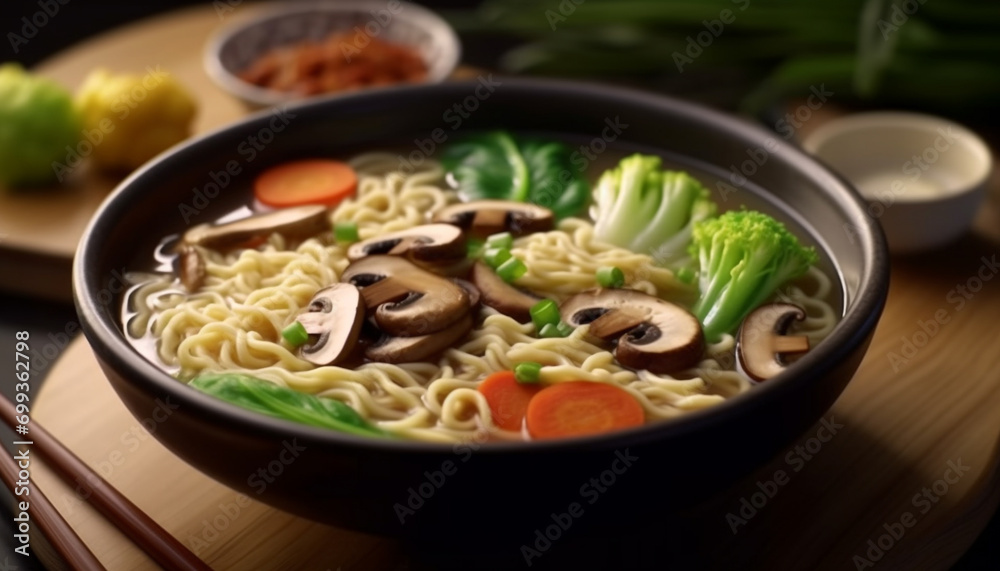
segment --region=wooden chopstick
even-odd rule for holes
[[[62,558],[73,565],[76,569],[90,571],[105,571],[104,567],[41,491],[32,482],[29,499],[29,521],[38,527]],[[14,494],[19,469],[13,457],[5,453],[0,453],[0,474],[7,488]],[[15,507],[19,502],[15,496]]]
[[[204,571],[212,571],[209,567],[175,538],[106,481],[36,422],[32,421],[30,425],[30,435],[35,447],[47,460],[56,473],[67,483],[79,485],[87,494],[87,500],[103,515],[160,565],[167,569],[186,569]],[[0,394],[0,414],[4,423],[13,428],[16,424],[16,411],[12,402]]]

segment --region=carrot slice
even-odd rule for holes
[[[490,408],[494,424],[503,430],[520,431],[530,401],[541,390],[540,386],[517,383],[514,371],[499,371],[488,376],[478,387],[479,392],[485,396]]]
[[[281,208],[311,204],[335,205],[356,191],[357,185],[357,174],[348,164],[338,161],[322,159],[296,161],[282,164],[269,169],[257,177],[254,186],[255,198],[264,205],[275,208]]]
[[[644,421],[644,412],[638,401],[626,391],[616,386],[598,382],[572,381],[552,385],[539,392],[529,403],[527,411],[527,427],[531,436],[536,439],[562,438],[603,433],[641,425]]]

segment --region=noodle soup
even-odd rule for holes
[[[780,208],[747,191],[722,203],[716,182],[722,178],[707,168],[680,167],[644,151],[621,147],[588,165],[587,170],[538,167],[548,156],[563,166],[574,159],[570,145],[557,141],[487,134],[411,169],[401,169],[398,155],[378,150],[342,159],[356,182],[347,184],[333,170],[303,173],[281,196],[301,194],[301,180],[327,180],[323,195],[275,209],[273,192],[259,181],[243,206],[217,223],[165,238],[156,251],[153,272],[136,272],[122,309],[123,326],[133,346],[181,382],[260,413],[366,436],[451,442],[475,438],[526,440],[582,436],[663,421],[712,406],[770,379],[823,340],[842,312],[827,265],[808,244],[812,239]],[[489,163],[504,144],[524,157],[512,166]]]

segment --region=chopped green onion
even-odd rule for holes
[[[561,338],[568,337],[576,329],[565,322],[560,321],[558,324],[546,323],[539,331],[539,336],[543,338]]]
[[[625,277],[623,272],[620,268],[613,266],[606,266],[598,269],[596,273],[596,280],[599,286],[605,288],[619,288],[623,286],[625,282]]]
[[[513,236],[508,232],[493,234],[487,237],[486,242],[487,248],[504,248],[509,249],[513,247]]]
[[[549,299],[544,299],[532,306],[529,312],[532,320],[539,332],[548,324],[554,327],[558,325],[561,317],[559,309],[555,302]]]
[[[304,326],[300,322],[296,321],[283,330],[282,333],[283,338],[291,345],[295,347],[301,346],[307,342],[309,338]]]
[[[496,268],[496,272],[505,282],[510,283],[516,280],[522,276],[527,272],[527,266],[519,259],[511,257]]]
[[[539,336],[542,338],[559,338],[564,337],[558,325],[550,323],[546,323],[539,331]]]
[[[467,239],[467,257],[474,258],[478,258],[482,254],[484,246],[484,242],[481,240],[473,238]]]
[[[561,322],[556,326],[562,337],[567,337],[574,332],[575,328],[567,323]]]
[[[506,248],[487,248],[483,254],[483,258],[486,263],[493,268],[497,268],[512,257],[510,250]]]
[[[683,267],[678,269],[675,274],[679,281],[685,284],[692,284],[696,276],[694,270],[688,267]]]
[[[516,381],[523,384],[531,384],[538,383],[540,379],[540,372],[542,368],[542,364],[535,362],[522,362],[515,366],[514,370]]]
[[[359,241],[359,237],[357,223],[353,221],[343,221],[335,224],[334,229],[334,233],[335,241],[339,243],[351,243]]]

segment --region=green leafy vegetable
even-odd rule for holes
[[[189,384],[196,389],[243,408],[270,416],[314,426],[362,436],[390,436],[386,432],[371,425],[356,411],[348,405],[339,401],[298,392],[251,376],[240,374],[206,374],[193,379]]]
[[[691,97],[692,89],[715,105],[741,106],[745,112],[759,114],[786,98],[812,96],[822,86],[835,94],[838,105],[865,102],[867,107],[918,107],[979,120],[992,115],[1000,92],[1000,10],[989,0],[951,0],[944,2],[917,0],[840,0],[836,2],[803,2],[799,0],[589,0],[572,7],[572,13],[553,8],[539,18],[536,0],[485,0],[476,7],[447,14],[461,35],[501,33],[520,39],[498,61],[504,71],[524,75],[603,77],[669,92],[682,89]],[[732,15],[727,21],[720,20],[720,14]],[[707,45],[705,38],[720,38]]]
[[[814,249],[802,246],[783,224],[765,214],[754,211],[730,211],[719,217],[700,222],[694,226],[691,254],[696,257],[700,266],[699,281],[699,297],[692,310],[702,323],[706,340],[715,341],[724,333],[733,331],[748,313],[765,301],[780,285],[805,273],[819,259]]]
[[[38,185],[53,181],[58,177],[53,165],[57,166],[67,158],[68,148],[77,144],[80,137],[80,121],[74,108],[71,95],[61,86],[52,80],[30,74],[15,63],[8,63],[0,66],[0,183],[11,187]]]
[[[618,166],[603,173],[594,190],[594,205],[591,213],[595,220],[595,237],[602,241],[652,256],[662,265],[673,265],[684,259],[691,235],[693,224],[714,215],[716,208],[707,189],[685,172],[660,170],[661,162],[660,157],[635,154],[621,160]]]
[[[459,186],[459,192],[464,200],[495,199],[529,202],[551,209],[558,219],[579,214],[588,201],[589,187],[581,169],[571,164],[571,149],[560,142],[516,139],[505,131],[496,131],[473,136],[446,148],[442,156],[445,169],[450,172]]]

